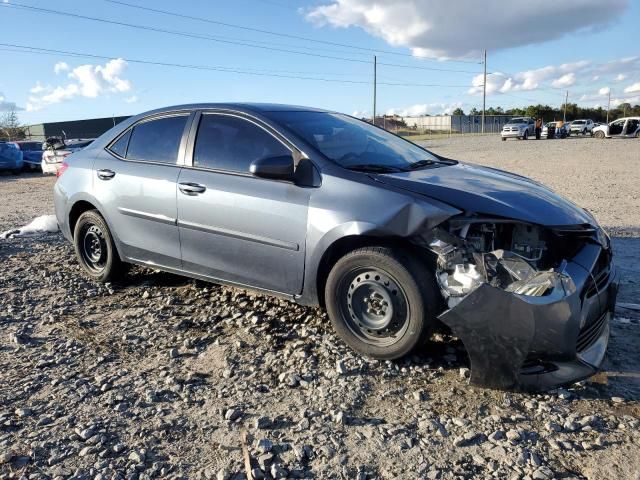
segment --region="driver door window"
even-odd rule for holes
[[[249,173],[249,167],[253,161],[264,157],[291,155],[291,151],[262,128],[249,121],[236,116],[219,114],[203,114],[198,128],[193,158],[193,166],[240,173]]]

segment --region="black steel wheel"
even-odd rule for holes
[[[97,281],[106,282],[114,278],[121,270],[121,262],[116,250],[109,228],[100,214],[95,210],[90,210],[81,214],[76,223],[74,230],[74,245],[77,258],[85,273],[91,278]]]
[[[326,306],[333,326],[342,339],[356,351],[380,359],[395,359],[406,355],[425,339],[435,322],[435,314],[437,307],[436,288],[433,276],[425,265],[417,258],[385,247],[369,247],[350,252],[336,263],[328,276],[325,291]]]

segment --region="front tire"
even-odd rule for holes
[[[382,360],[392,360],[405,356],[426,339],[436,321],[437,301],[437,289],[433,275],[426,266],[417,258],[394,249],[383,247],[368,247],[352,251],[337,261],[328,276],[325,289],[326,307],[334,329],[349,346],[361,354]]]
[[[604,139],[605,137],[605,136],[604,132],[600,131],[598,131],[593,135],[598,139]]]
[[[75,225],[73,238],[76,256],[85,274],[93,280],[100,282],[107,282],[113,280],[122,270],[122,263],[119,257],[109,229],[103,217],[95,210],[88,210],[80,215]]]

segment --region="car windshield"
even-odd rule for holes
[[[577,125],[587,123],[583,120],[576,120],[572,122],[572,124]]]
[[[511,124],[516,124],[527,123],[527,120],[523,118],[513,118],[506,123]]]
[[[404,171],[446,164],[429,152],[410,142],[360,120],[342,114],[323,112],[297,111],[278,111],[265,114],[310,144],[326,157],[343,167],[348,169],[386,173],[397,171]]]

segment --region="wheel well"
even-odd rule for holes
[[[81,214],[87,211],[97,209],[94,205],[87,201],[77,201],[72,207],[69,216],[69,226],[72,237],[74,232],[77,221]]]
[[[346,254],[351,251],[364,247],[373,246],[401,247],[414,250],[415,246],[405,239],[398,237],[381,237],[362,235],[353,235],[340,238],[332,244],[329,247],[324,253],[318,268],[316,281],[318,300],[321,307],[325,308],[324,297],[324,293],[326,281],[330,271],[336,262]]]

